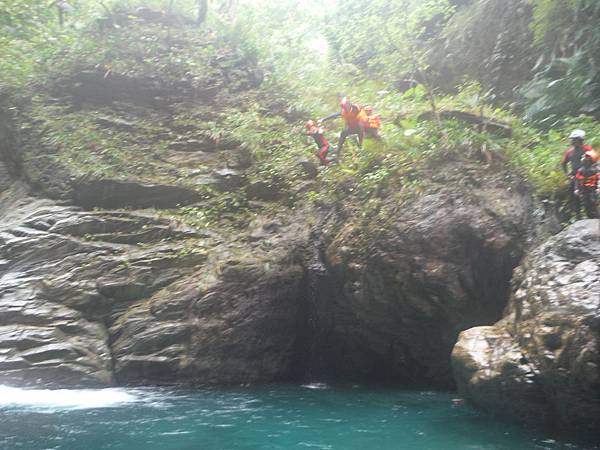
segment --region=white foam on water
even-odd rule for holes
[[[307,389],[322,390],[329,389],[329,385],[325,383],[316,382],[318,383],[313,383],[305,384],[301,385],[301,387]]]
[[[0,408],[13,407],[21,407],[45,410],[70,410],[103,408],[120,406],[140,401],[140,396],[132,391],[121,388],[87,389],[25,389],[0,385]]]

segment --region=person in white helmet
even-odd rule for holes
[[[576,129],[570,135],[571,145],[567,150],[563,156],[561,163],[563,171],[570,181],[570,187],[571,203],[578,220],[581,216],[581,202],[579,196],[575,194],[576,189],[575,176],[581,167],[582,165],[583,157],[587,154],[596,155],[594,149],[590,146],[584,144],[586,134],[584,130]]]

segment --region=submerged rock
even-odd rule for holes
[[[512,296],[504,318],[494,326],[473,328],[462,333],[453,353],[453,364],[455,376],[461,394],[476,405],[507,416],[532,422],[542,422],[560,428],[577,428],[598,429],[600,421],[600,220],[585,220],[576,223],[531,252],[515,272]]]

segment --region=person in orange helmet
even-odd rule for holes
[[[337,148],[338,160],[341,156],[341,152],[346,139],[350,135],[357,135],[358,137],[359,146],[362,147],[362,145],[368,121],[368,116],[362,107],[357,104],[352,103],[347,97],[343,97],[340,102],[341,111],[319,120],[318,123],[320,124],[328,120],[340,117],[344,120],[345,126],[340,135]]]
[[[597,197],[599,186],[599,180],[600,176],[598,168],[594,164],[594,156],[590,153],[585,153],[582,158],[581,166],[576,173],[574,181],[575,186],[575,190],[574,194],[580,198],[583,204],[587,217],[591,219],[598,218]],[[579,211],[577,211],[578,217],[579,215]]]
[[[374,113],[374,110],[372,106],[365,106],[364,109],[367,116],[367,123],[365,129],[365,135],[372,138],[379,140],[382,138],[379,134],[379,129],[381,126],[381,119],[379,115]]]

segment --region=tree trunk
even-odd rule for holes
[[[196,23],[199,25],[205,22],[207,16],[208,10],[208,0],[197,0],[197,16]]]
[[[61,2],[59,2],[58,4],[57,2],[58,16],[59,25],[62,29],[64,25],[64,10]]]

